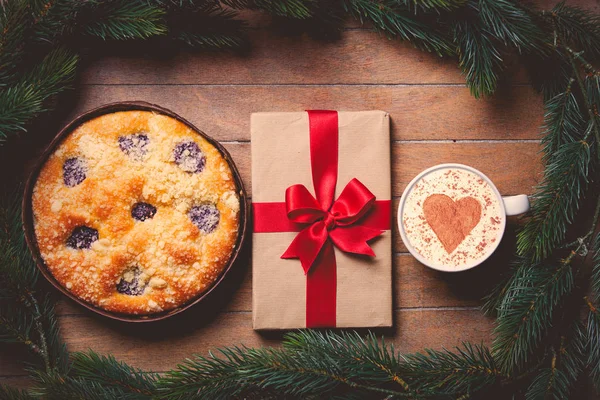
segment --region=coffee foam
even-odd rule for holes
[[[480,176],[472,172],[458,168],[445,168],[430,172],[415,183],[405,196],[402,217],[403,227],[409,242],[416,252],[434,266],[447,267],[460,267],[477,264],[484,259],[495,249],[502,234],[504,223],[504,215],[498,196],[492,187]],[[481,217],[478,223],[465,238],[452,252],[448,253],[435,233],[426,221],[423,210],[423,202],[432,194],[443,194],[455,201],[471,196],[481,204]]]

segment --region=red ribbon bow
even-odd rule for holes
[[[311,225],[299,232],[281,258],[299,258],[306,274],[313,265],[323,246],[327,245],[329,237],[337,247],[346,252],[371,256],[376,255],[366,242],[378,236],[384,231],[356,223],[374,206],[375,197],[358,179],[353,178],[347,185],[329,210],[324,209],[304,185],[292,185],[286,191],[286,205],[288,218],[294,222]]]

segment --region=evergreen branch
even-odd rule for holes
[[[22,299],[26,307],[27,307],[32,318],[32,324],[36,331],[37,336],[39,340],[39,353],[43,359],[46,371],[50,370],[51,366],[51,360],[48,348],[46,333],[42,323],[42,315],[37,300],[30,291],[26,291]]]
[[[600,300],[600,233],[594,237],[592,251],[593,251],[592,264],[591,287],[592,289],[591,298],[586,297],[584,298],[588,307],[587,324],[587,365],[590,377],[597,391],[600,391],[600,313],[593,302],[597,304]]]
[[[258,0],[223,0],[220,2],[229,7],[236,9],[249,9],[262,10],[277,16],[299,19],[306,19],[311,17],[313,13],[311,8],[318,3],[314,0],[286,0],[280,1]]]
[[[431,10],[439,12],[445,11],[449,11],[463,7],[467,2],[469,0],[398,0],[403,4],[410,9],[414,9],[416,14],[419,9],[423,11],[431,11]]]
[[[495,385],[509,378],[500,371],[488,348],[481,345],[474,345],[464,342],[462,348],[457,348],[455,353],[445,350],[440,351],[428,350],[423,354],[419,353],[403,357],[405,361],[404,370],[411,387],[416,393],[429,393],[446,396],[468,396]]]
[[[510,270],[505,279],[493,288],[491,292],[484,299],[484,303],[482,307],[483,312],[487,315],[496,316],[504,300],[507,293],[513,289],[515,285],[523,279],[529,273],[531,266],[530,261],[521,257],[517,257],[517,259],[512,262],[510,266]]]
[[[204,9],[192,11],[183,10],[174,12],[169,12],[167,19],[167,23],[169,31],[169,35],[186,44],[191,47],[210,48],[214,48],[219,49],[240,47],[246,44],[245,34],[246,26],[243,21],[235,19],[236,13],[227,10],[223,10],[218,7],[210,8],[205,7]]]
[[[13,343],[19,343],[24,345],[35,355],[39,357],[43,360],[42,351],[38,345],[33,340],[30,335],[32,322],[23,312],[8,316],[5,306],[0,309],[0,342]]]
[[[588,174],[591,158],[590,145],[585,141],[586,133],[582,140],[561,145],[546,165],[542,183],[537,187],[530,212],[531,217],[517,236],[517,252],[524,257],[529,257],[532,261],[537,262],[548,257],[560,242],[564,239],[568,225],[570,224],[579,208],[579,204],[588,183]]]
[[[457,45],[458,50],[459,64],[466,79],[466,81],[472,95],[476,98],[492,95],[495,91],[497,87],[500,72],[502,71],[502,59],[499,51],[494,44],[494,39],[477,23],[467,23],[465,20],[454,24],[454,40]]]
[[[545,128],[541,142],[544,146],[543,153],[543,161],[548,162],[556,155],[559,148],[566,143],[571,143],[579,139],[584,130],[585,122],[581,113],[578,101],[571,89],[575,79],[571,78],[565,91],[546,102],[545,123]]]
[[[351,393],[358,398],[388,397],[406,397],[410,394],[380,386],[380,381],[372,382],[365,380],[359,381],[352,379],[347,375],[346,366],[326,354],[317,354],[309,349],[299,350],[289,341],[297,339],[285,337],[284,342],[284,350],[269,348],[255,349],[234,347],[219,350],[221,357],[216,357],[211,353],[209,357],[197,356],[193,359],[189,359],[159,380],[159,391],[162,398],[171,399],[189,398],[189,393],[201,393],[204,398],[221,399],[273,393],[286,397],[326,397],[341,393]],[[321,341],[325,341],[336,334],[328,333],[319,333]]]
[[[573,289],[573,275],[570,260],[564,260],[556,267],[539,265],[529,266],[524,266],[525,269],[509,288],[498,310],[497,324],[494,333],[494,339],[492,350],[495,359],[501,370],[505,373],[510,374],[522,369],[531,357],[550,326],[554,313],[565,297]]]
[[[91,350],[87,353],[77,353],[73,354],[73,362],[71,370],[71,376],[78,378],[86,382],[93,382],[105,387],[121,390],[128,394],[127,398],[135,398],[150,397],[154,395],[156,382],[158,378],[158,374],[147,373],[118,361],[112,356],[101,356]]]
[[[45,342],[51,370],[58,373],[66,374],[69,370],[71,366],[70,357],[66,344],[62,340],[58,323],[58,318],[55,311],[55,301],[50,294],[46,294],[40,303],[41,323],[41,328],[44,334],[43,335]]]
[[[384,0],[379,2],[375,2],[368,0],[343,0],[343,6],[345,10],[362,23],[369,21],[373,23],[375,29],[384,33],[391,38],[398,38],[402,40],[410,41],[415,47],[428,52],[434,52],[440,56],[455,54],[454,47],[445,34],[431,27],[409,15],[409,11],[401,6],[394,0]]]
[[[600,234],[595,236],[595,237],[592,243],[592,255],[593,253],[592,262],[591,288],[592,290],[592,298],[594,302],[600,302]],[[600,199],[598,203],[600,205]],[[593,228],[595,229],[595,225]]]
[[[74,78],[76,65],[78,58],[66,50],[59,47],[46,56],[43,61],[26,74],[15,84],[0,90],[0,144],[9,137],[15,135],[20,131],[26,131],[26,124],[35,116],[47,111],[46,101],[53,96],[69,88]]]
[[[22,1],[9,1],[0,3],[0,88],[14,82],[18,75],[18,71],[17,67],[24,55],[25,33],[28,27],[31,23],[29,15],[28,3]]]
[[[482,22],[485,28],[496,38],[506,45],[512,45],[520,52],[525,51],[529,52],[534,51],[541,53],[547,52],[547,48],[544,44],[544,37],[543,33],[540,29],[533,21],[527,12],[508,0],[479,0],[476,6],[472,5],[478,10]]]
[[[38,371],[33,371],[32,375],[38,384],[29,391],[36,397],[40,397],[45,399],[76,400],[101,400],[112,399],[135,400],[150,400],[152,397],[137,393],[129,393],[117,387],[111,386],[105,386],[93,380],[88,380],[80,378],[75,378],[54,372],[49,373]]]
[[[600,77],[591,70],[591,66],[581,55],[581,53],[576,53],[568,47],[566,47],[567,53],[576,77],[589,118],[590,125],[591,129],[589,133],[593,132],[600,149],[600,118],[598,118],[598,111],[600,95],[600,85],[598,84]],[[582,79],[578,67],[575,63],[575,59],[580,60],[586,70],[592,73],[591,78],[586,78],[586,82],[593,82],[586,87]],[[588,135],[582,140],[587,140]]]
[[[558,45],[562,44],[570,47],[579,49],[585,53],[590,59],[595,60],[600,57],[600,16],[578,7],[568,6],[565,1],[561,1],[549,12],[543,12],[542,15],[551,17],[554,23],[556,30],[556,36],[562,41]]]
[[[64,363],[68,356],[63,344],[59,340],[53,304],[47,300],[40,304],[34,295],[33,290],[37,282],[38,274],[37,269],[26,245],[20,220],[21,214],[20,189],[5,191],[0,199],[0,287],[0,340],[11,341],[22,343],[35,355],[41,360],[46,371],[59,366],[58,363]]]
[[[21,222],[21,189],[18,185],[16,188],[3,187],[0,198],[0,298],[11,296],[15,298],[21,294],[23,288],[32,288],[36,285],[38,277],[38,271],[26,245]]]
[[[598,310],[590,303],[588,303],[590,309],[588,313],[587,324],[588,350],[587,364],[589,369],[589,375],[597,391],[600,391],[600,316]]]
[[[597,156],[600,157],[600,81],[600,73],[596,71],[590,71],[585,79],[585,89],[586,98],[589,104],[589,113],[594,125],[594,134],[597,147]]]
[[[392,382],[409,392],[409,386],[401,376],[403,372],[402,361],[396,354],[393,344],[388,346],[383,339],[380,344],[374,334],[370,333],[364,338],[355,332],[351,333],[343,332],[336,334],[329,332],[325,334],[313,331],[286,333],[284,344],[284,348],[291,352],[311,352],[316,355],[323,354],[346,368],[351,379],[364,379],[375,382]]]
[[[79,22],[89,15],[94,15],[92,11],[101,0],[75,1],[77,0],[59,0],[57,1],[50,0],[46,1],[30,1],[34,17],[32,43],[50,46],[59,46],[65,39],[72,35],[78,35],[81,33],[77,29],[81,24]]]
[[[550,399],[561,400],[570,398],[570,394],[584,366],[583,359],[586,346],[586,341],[584,329],[579,322],[575,322],[569,335],[560,338],[560,343],[557,349],[551,348],[550,366],[540,369],[527,390],[526,397],[527,400],[541,400]]]
[[[5,385],[0,384],[0,399],[7,400],[32,400],[36,398],[34,397],[24,390],[21,390],[9,387]]]
[[[122,0],[110,2],[94,10],[95,16],[94,20],[85,26],[84,32],[90,35],[98,37],[104,40],[111,39],[119,40],[136,39],[145,39],[154,36],[166,35],[167,29],[163,19],[165,12],[161,8],[153,6],[141,1]]]

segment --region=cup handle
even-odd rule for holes
[[[528,197],[527,195],[517,195],[515,196],[507,196],[502,198],[505,207],[506,215],[511,216],[522,214],[528,211],[530,207]]]

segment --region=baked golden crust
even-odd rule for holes
[[[215,147],[180,121],[164,115],[141,111],[127,111],[103,115],[81,125],[61,143],[42,168],[34,188],[32,201],[35,232],[40,252],[49,270],[60,284],[79,298],[101,308],[114,312],[132,314],[150,314],[175,308],[189,301],[209,288],[227,265],[237,239],[240,203],[232,172],[227,162]],[[97,230],[97,236],[89,248],[73,248],[72,234],[82,226]],[[142,220],[133,218],[132,207],[139,202],[151,204],[157,210],[152,217]],[[73,159],[82,162],[85,179],[69,177],[65,163]],[[208,225],[190,214],[191,210],[203,206],[210,208]],[[121,139],[128,136],[134,139],[137,151],[129,152],[123,149]],[[200,155],[191,153],[185,146],[191,142],[195,143],[201,151]],[[135,142],[137,135],[147,136],[144,143]],[[179,155],[175,149],[185,144]],[[194,163],[203,155],[203,163]]]

